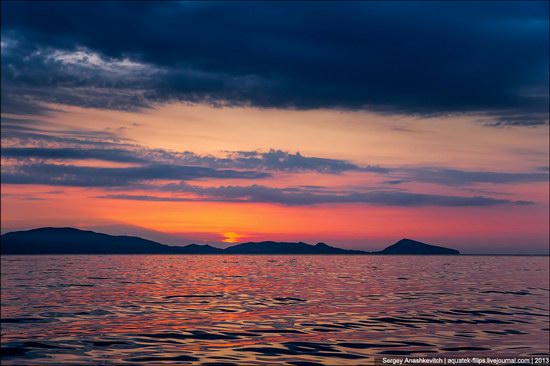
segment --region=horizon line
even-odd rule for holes
[[[322,243],[328,245],[325,241],[320,241],[315,244],[311,244],[304,241],[280,241],[272,240],[246,241],[231,243],[227,246],[223,248],[219,248],[212,243],[204,243],[200,244],[195,242],[181,245],[175,244],[169,244],[141,237],[136,235],[118,234],[112,234],[86,229],[82,229],[78,227],[66,226],[44,226],[27,229],[8,231],[0,235],[1,236],[12,233],[44,229],[71,229],[118,237],[131,237],[150,241],[159,244],[172,247],[186,247],[191,245],[210,246],[222,250],[238,245],[248,243],[261,243],[265,242],[299,244],[300,243],[312,246]],[[466,253],[460,252],[460,255],[473,256],[550,256],[550,252],[546,253],[486,253]],[[360,251],[368,254],[385,255],[383,254],[376,254],[382,250],[373,251],[362,249],[354,249],[335,247],[340,249]],[[184,254],[187,255],[244,255],[241,254],[210,253],[212,254]],[[313,255],[311,254],[243,254],[246,255]],[[402,240],[409,240],[418,241],[418,240],[402,237],[390,246]],[[139,255],[137,254],[97,254],[100,255]],[[316,255],[352,255],[350,254],[313,254]],[[415,254],[390,254],[393,255],[408,255],[415,256]],[[153,254],[156,255],[174,255],[172,254]],[[170,235],[169,233],[159,232],[160,233]],[[437,254],[423,254],[426,255],[439,255]],[[440,246],[433,244],[427,244],[434,246]],[[46,255],[56,255],[54,254],[44,254]],[[61,255],[68,255],[66,254],[58,254]],[[35,254],[38,255],[44,255],[42,254]]]

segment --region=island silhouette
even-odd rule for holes
[[[270,241],[241,243],[222,249],[207,245],[192,244],[185,246],[172,246],[133,236],[117,236],[72,228],[61,228],[47,227],[21,231],[10,232],[0,236],[0,254],[5,255],[50,254],[232,254],[335,254],[358,255],[451,255],[461,254],[457,250],[428,244],[409,239],[403,239],[381,251],[371,252],[343,249],[320,243],[313,245],[302,242],[278,242]]]

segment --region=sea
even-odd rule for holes
[[[102,365],[179,364],[228,366],[233,365],[290,365],[294,366],[382,364],[393,358],[441,357],[522,358],[544,361],[549,352],[549,256],[458,256],[236,255],[53,255],[49,256],[1,256],[1,365]]]

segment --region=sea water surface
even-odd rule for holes
[[[61,256],[3,256],[1,260],[1,336],[3,365],[123,364],[270,365],[369,365],[378,357],[387,355],[432,356],[546,356],[549,350],[549,257],[458,256],[237,256],[69,255]]]

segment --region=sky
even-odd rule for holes
[[[547,1],[435,2],[89,2],[1,2],[1,233],[46,226],[69,226],[121,235],[135,235],[169,244],[208,243],[224,247],[239,242],[264,240],[322,242],[345,248],[378,250],[404,237],[452,247],[471,254],[549,254],[549,10]]]

